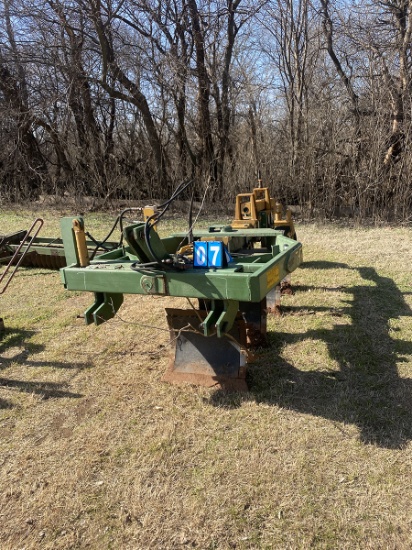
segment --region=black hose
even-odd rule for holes
[[[146,220],[144,234],[145,238],[145,242],[148,249],[154,260],[160,264],[160,265],[164,265],[163,259],[159,258],[153,249],[150,242],[150,232],[155,225],[160,221],[172,203],[182,192],[186,190],[188,186],[192,184],[194,180],[193,179],[186,182],[182,182],[172,194],[172,196],[165,202],[158,206],[158,209],[163,209],[159,212],[156,212]]]
[[[121,234],[118,246],[119,248],[122,244],[123,238],[123,219],[124,215],[128,212],[135,211],[141,209],[138,207],[131,207],[123,210],[117,217],[110,231],[102,241],[98,242],[90,236],[90,237],[97,245],[90,256],[90,260],[93,260],[99,248],[101,248],[104,244],[111,236],[119,223],[120,225],[120,230]]]
[[[181,182],[172,194],[170,198],[161,204],[157,206],[157,211],[146,220],[144,234],[146,245],[154,261],[147,264],[136,264],[141,266],[148,265],[165,265],[162,258],[159,258],[150,243],[150,232],[156,224],[160,221],[167,211],[174,200],[190,186],[195,181],[192,179],[186,182]],[[93,260],[99,248],[110,238],[119,223],[119,225],[121,236],[118,246],[121,247],[123,240],[123,220],[125,213],[141,209],[138,207],[131,207],[123,210],[117,217],[111,229],[105,238],[100,242],[98,242],[90,235],[91,240],[96,243],[96,247],[91,254],[90,259]],[[138,267],[133,267],[131,268],[137,271]]]

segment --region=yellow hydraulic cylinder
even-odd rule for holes
[[[78,219],[73,219],[73,229],[75,236],[78,256],[80,267],[87,267],[90,263],[89,256],[87,248],[85,231]]]

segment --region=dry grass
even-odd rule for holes
[[[250,392],[244,395],[223,393],[194,387],[173,387],[160,382],[167,363],[168,339],[163,309],[184,304],[180,300],[127,296],[119,317],[99,327],[86,327],[75,319],[91,302],[90,295],[64,292],[58,274],[41,270],[21,270],[7,293],[0,298],[0,312],[8,327],[0,342],[0,549],[135,549],[162,548],[241,549],[280,548],[399,549],[411,547],[412,391],[412,341],[411,292],[412,232],[408,229],[342,229],[314,226],[298,227],[298,235],[304,244],[305,264],[293,277],[296,295],[284,298],[285,316],[269,322],[271,346],[250,369]],[[0,232],[25,227],[34,214],[4,212]],[[87,226],[100,232],[112,222],[110,217],[94,215]],[[44,234],[55,235],[58,227],[49,212]]]

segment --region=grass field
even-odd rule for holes
[[[304,247],[304,265],[293,275],[294,295],[283,298],[284,316],[268,321],[270,345],[249,368],[249,393],[231,394],[191,386],[173,387],[160,381],[168,363],[169,344],[163,307],[184,307],[185,300],[143,296],[127,296],[118,317],[99,327],[85,325],[75,318],[93,301],[89,294],[64,291],[58,273],[39,269],[22,269],[0,301],[0,314],[7,328],[0,338],[0,549],[260,549],[410,549],[412,545],[412,230],[408,228],[351,228],[315,225],[297,226],[298,236]],[[33,212],[2,211],[0,234],[26,227]],[[89,230],[100,238],[112,224],[113,217],[95,214],[86,218]],[[47,212],[43,236],[58,236],[58,213]]]

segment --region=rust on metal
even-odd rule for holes
[[[173,351],[173,356],[163,380],[171,383],[182,384],[192,384],[223,389],[230,391],[247,391],[247,385],[246,380],[248,355],[246,343],[246,327],[242,317],[238,316],[234,325],[228,334],[221,338],[216,335],[205,337],[201,328],[202,320],[206,318],[206,312],[199,310],[185,310],[170,308],[166,308],[167,320],[170,332],[170,339]]]
[[[267,347],[267,307],[266,296],[260,303],[242,302],[239,305],[242,316],[245,322],[246,330],[247,344],[248,348]]]
[[[267,305],[267,313],[275,317],[279,317],[282,315],[281,306],[281,287],[282,286],[278,285],[269,292],[266,297]]]
[[[188,384],[233,392],[244,392],[249,390],[245,378],[233,378],[221,376],[215,376],[199,374],[185,373],[179,372],[174,370],[174,361],[171,360],[170,364],[162,379],[165,382],[180,385],[184,385]]]

